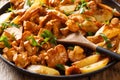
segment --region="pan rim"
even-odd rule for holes
[[[66,78],[64,79],[69,78],[81,78],[85,77],[90,76],[93,74],[100,73],[98,72],[104,71],[110,67],[114,65],[118,62],[118,60],[114,60],[109,63],[104,67],[98,70],[92,72],[81,74],[67,75],[69,76],[64,75],[56,76],[57,75],[52,75],[40,74],[28,71],[28,70],[18,67],[13,63],[4,58],[0,53],[0,57],[3,61],[17,70],[26,74],[31,75],[36,77],[40,77],[51,78],[59,78],[63,79]]]
[[[92,72],[86,73],[85,74],[75,74],[75,75],[68,75],[67,77],[66,75],[54,76],[54,75],[38,74],[38,73],[34,73],[27,70],[16,66],[16,65],[6,59],[2,55],[0,50],[0,57],[3,61],[17,70],[24,73],[29,75],[36,76],[36,77],[42,77],[42,78],[53,78],[54,79],[57,78],[58,79],[59,78],[59,79],[70,79],[70,78],[83,78],[83,77],[91,76],[92,74],[95,74],[103,71],[116,64],[118,61],[116,60],[111,61],[109,64],[104,67],[104,68]],[[4,5],[4,8],[5,6],[8,7],[10,5],[10,2],[7,2],[6,5]],[[114,3],[116,4],[115,2],[115,0],[112,0],[112,3],[114,1]],[[6,5],[7,5],[7,6]]]

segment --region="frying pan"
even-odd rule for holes
[[[2,55],[2,49],[0,49],[0,58],[6,63],[11,66],[15,69],[19,71],[23,74],[30,76],[37,77],[41,79],[50,80],[68,80],[66,79],[73,80],[80,79],[81,78],[90,76],[97,73],[105,70],[111,66],[117,63],[119,61],[117,60],[112,60],[112,61],[107,64],[109,65],[107,65],[103,68],[93,72],[82,74],[78,74],[66,76],[65,75],[57,76],[53,76],[49,75],[39,74],[27,71],[26,69],[20,68],[15,65],[13,65],[15,64],[5,59]],[[118,3],[114,0],[103,0],[103,4],[104,3],[111,6],[111,7],[116,8],[119,12],[120,10],[120,4]],[[5,13],[6,9],[7,11],[10,6],[12,4],[9,2],[7,2],[4,6],[0,8],[0,15],[4,13]]]

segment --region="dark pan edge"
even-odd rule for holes
[[[10,2],[6,2],[0,9],[0,15],[4,13],[6,13],[4,12],[8,10],[9,7],[10,9],[11,3]]]
[[[96,74],[107,69],[112,66],[118,62],[119,61],[115,60],[111,62],[106,66],[103,68],[93,72],[82,74],[78,74],[66,76],[65,75],[57,76],[53,76],[49,75],[39,74],[27,71],[28,70],[18,67],[9,61],[7,60],[0,54],[0,58],[6,63],[14,68],[20,72],[22,72],[22,73],[27,75],[30,76],[41,78],[49,80],[47,79],[55,79],[53,80],[57,79],[58,80],[63,79],[61,80],[69,79],[73,79],[82,78],[90,76],[94,74]]]
[[[112,2],[116,4],[116,5],[120,7],[120,3],[115,0],[111,0]]]
[[[102,0],[102,3],[109,5],[107,6],[112,5],[111,7],[115,9],[120,12],[120,4],[115,0]]]

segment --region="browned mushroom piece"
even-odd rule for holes
[[[80,74],[81,72],[79,68],[75,66],[70,66],[72,67],[68,67],[65,71],[65,75],[71,75],[76,74]]]
[[[85,58],[85,54],[83,48],[82,48],[79,46],[75,46],[74,49],[69,51],[68,54],[69,57],[72,62],[78,61],[84,58]]]
[[[49,67],[56,67],[57,64],[65,64],[67,62],[68,58],[68,57],[65,47],[62,45],[58,45],[54,48],[52,48],[48,50],[46,55],[47,57],[47,59],[46,60]]]

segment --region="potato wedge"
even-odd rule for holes
[[[108,20],[112,19],[113,15],[114,14],[110,11],[106,9],[101,9],[97,11],[96,12],[94,16],[95,17],[97,21],[101,22],[110,21]]]
[[[100,69],[104,67],[108,64],[109,60],[109,58],[104,58],[104,59],[100,61],[90,65],[80,68],[81,73],[86,73],[95,71]]]
[[[27,70],[33,72],[40,74],[55,75],[60,75],[59,71],[56,70],[52,68],[41,65],[32,65],[28,67]]]
[[[80,68],[94,63],[98,61],[100,59],[100,55],[98,54],[94,54],[96,55],[92,55],[83,59],[79,61],[74,62],[72,65],[74,65]]]

